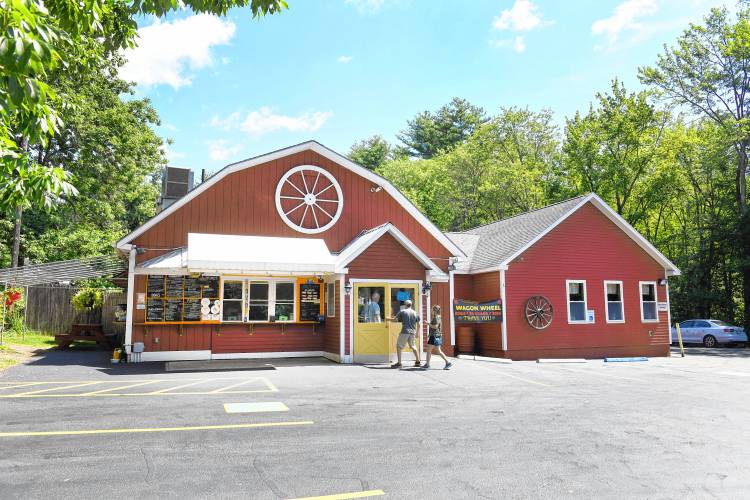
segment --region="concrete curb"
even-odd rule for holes
[[[512,364],[512,360],[504,358],[497,358],[481,356],[467,355],[463,354],[459,354],[457,357],[458,359],[462,359],[478,361],[493,362],[505,364]]]
[[[586,363],[587,361],[586,359],[578,358],[573,358],[555,359],[549,358],[547,359],[538,359],[536,363]]]

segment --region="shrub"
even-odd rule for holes
[[[71,300],[71,303],[77,311],[89,311],[100,308],[103,303],[103,294],[102,290],[93,288],[83,288],[76,293]]]

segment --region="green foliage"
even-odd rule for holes
[[[380,135],[376,135],[366,139],[362,140],[353,144],[350,150],[349,158],[356,163],[370,170],[375,170],[387,161],[393,159],[396,154],[390,144]]]
[[[398,139],[404,144],[406,154],[411,156],[429,159],[441,152],[447,152],[468,138],[476,128],[487,121],[485,111],[480,107],[473,105],[467,101],[456,97],[449,103],[443,106],[435,113],[428,111],[421,112],[413,119],[408,121],[406,129],[399,134]]]
[[[103,303],[103,293],[101,289],[93,288],[83,288],[76,293],[71,299],[71,303],[76,310],[81,312],[99,309]]]

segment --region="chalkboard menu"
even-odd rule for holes
[[[320,311],[322,285],[317,283],[305,283],[300,285],[299,289],[300,303],[300,321],[317,321]]]
[[[149,275],[147,283],[147,293],[146,322],[197,322],[202,320],[201,307],[201,298],[218,299],[219,295],[219,277],[215,276],[198,278],[179,275],[180,276]]]
[[[207,276],[201,278],[201,283],[203,290],[202,297],[207,298],[219,298],[219,276]]]
[[[146,315],[146,321],[151,322],[162,322],[164,319],[164,299],[149,299],[147,304]]]
[[[166,297],[178,298],[182,299],[183,295],[183,290],[184,276],[166,276]]]
[[[186,277],[184,281],[184,294],[185,298],[201,298],[202,286],[202,281],[200,278]]]
[[[182,321],[182,299],[180,298],[178,299],[170,298],[165,300],[164,315],[164,321],[169,322]]]
[[[183,304],[183,321],[201,321],[201,305],[200,300],[194,299],[186,299]]]
[[[147,294],[148,297],[164,297],[164,280],[165,276],[161,275],[148,275]]]

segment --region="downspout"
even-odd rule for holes
[[[665,268],[665,274],[666,286],[665,284],[667,307],[667,313],[668,321],[667,328],[669,336],[669,343],[671,347],[672,341],[672,337],[671,306],[669,292],[669,280],[667,275],[667,271]],[[658,303],[657,308],[658,310]]]
[[[134,245],[131,245],[129,250],[128,267],[127,301],[126,321],[125,330],[125,350],[129,362],[132,349],[133,318],[134,314],[134,299],[135,289],[134,285],[136,256],[136,249]]]

